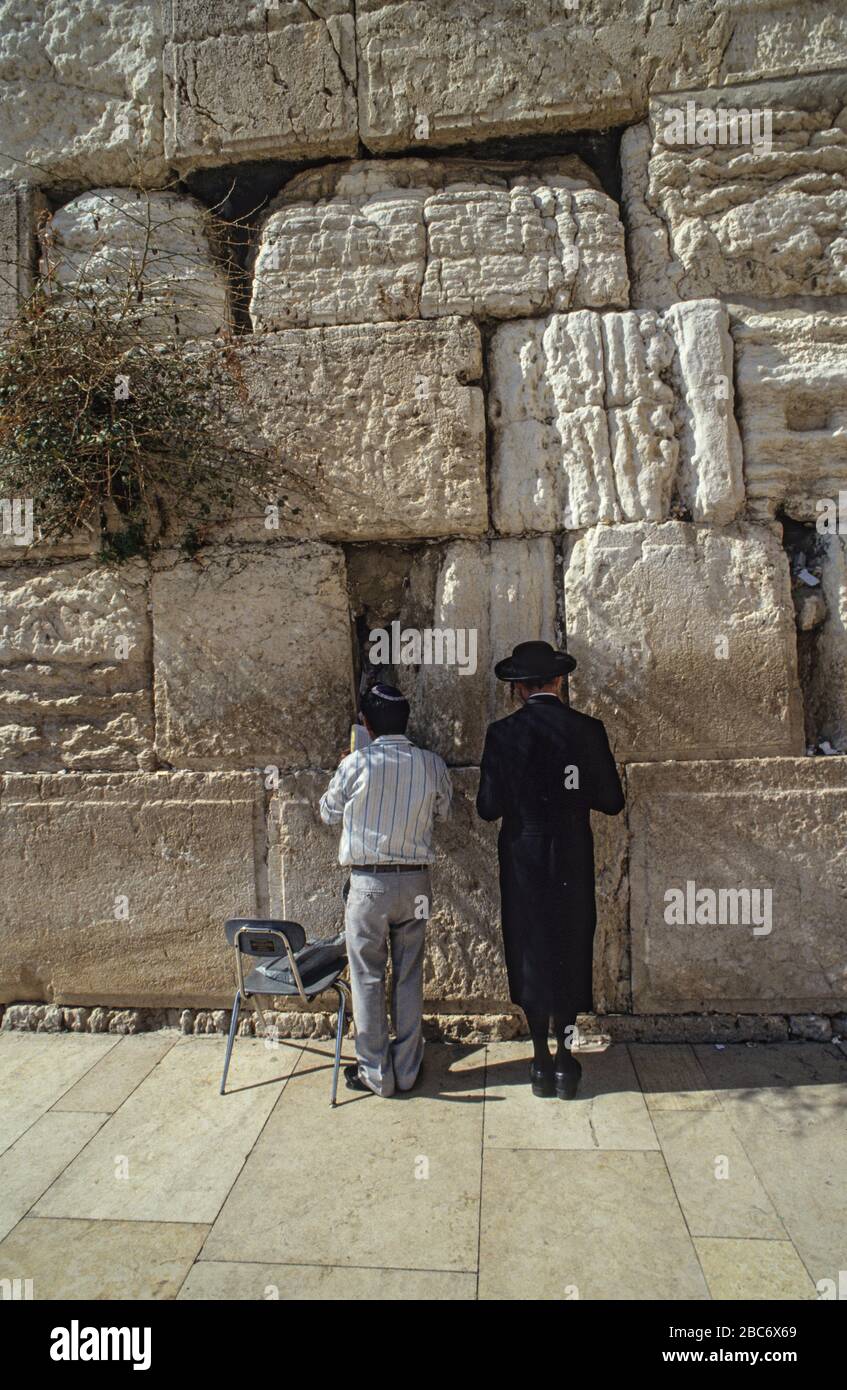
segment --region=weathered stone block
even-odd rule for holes
[[[634,1011],[680,1013],[688,1011],[836,1012],[847,997],[847,911],[847,858],[842,827],[847,810],[847,759],[783,759],[637,765],[628,767]],[[678,902],[685,925],[670,924]]]
[[[26,184],[15,184],[7,180],[0,180],[0,333],[16,318],[21,302],[32,292],[36,255],[36,230],[39,219],[46,206],[43,198],[33,186]]]
[[[165,0],[165,153],[179,170],[264,158],[300,159],[354,154],[357,146],[355,81],[356,53],[353,8],[349,0],[324,0],[316,6],[298,2],[278,4],[200,3],[196,0]]]
[[[412,703],[411,736],[439,753],[449,764],[477,763],[481,757],[487,724],[510,711],[508,687],[493,676],[494,662],[508,655],[517,643],[530,637],[554,641],[556,630],[555,554],[552,539],[542,538],[530,541],[456,542],[447,548],[435,579],[433,596],[421,594],[416,586],[410,585],[406,609],[400,616],[401,630],[423,622],[435,630],[467,633],[464,646],[455,645],[459,655],[473,651],[475,667],[442,664],[397,667],[396,677]]]
[[[707,0],[659,0],[556,0],[533,8],[516,0],[443,0],[437,5],[358,0],[356,14],[359,67],[360,130],[363,142],[373,150],[408,148],[417,140],[439,146],[506,135],[605,128],[635,121],[646,111],[649,93],[717,86],[733,78],[812,73],[847,66],[847,24],[837,0],[815,0],[799,9],[777,0],[734,0],[716,5]]]
[[[451,770],[454,793],[449,821],[436,823],[436,858],[432,873],[433,914],[428,927],[425,972],[425,999],[462,1008],[466,1013],[483,1012],[493,1005],[508,1006],[508,992],[502,948],[496,842],[497,827],[481,822],[474,809],[479,776],[475,767]],[[332,773],[301,772],[283,778],[271,810],[270,876],[273,911],[302,923],[311,938],[329,938],[343,928],[344,907],[341,893],[348,871],[337,864],[338,829],[322,826],[317,807]],[[626,947],[626,894],[625,827],[620,817],[613,825],[610,818],[595,817],[595,861],[598,890],[598,928],[595,953],[595,1000],[621,999],[620,962],[624,958],[628,984],[628,955]]]
[[[496,865],[496,831],[477,818],[474,806],[478,774],[472,769],[453,770],[454,799],[449,822],[436,824],[436,862],[433,871],[433,914],[428,927],[424,998],[431,1000],[461,1000],[470,1009],[480,1002],[508,999],[499,923],[499,895]],[[303,923],[311,937],[330,937],[343,927],[343,901],[340,893],[349,871],[337,865],[339,829],[320,824],[317,804],[332,775],[328,773],[304,773],[284,778],[273,804],[271,824],[277,827],[276,854],[273,838],[271,852],[271,890],[274,894],[274,871],[278,874],[281,913]]]
[[[802,753],[804,742],[788,564],[778,538],[767,529],[743,525],[720,530],[674,522],[593,529],[571,543],[565,580],[565,614],[569,649],[580,665],[569,679],[573,704],[604,720],[618,761],[659,761]]]
[[[629,838],[626,808],[619,816],[612,817],[592,812],[591,819],[593,836],[597,913],[597,925],[594,946],[593,992],[595,1013],[602,1014],[629,1012],[632,1006],[628,860]],[[626,778],[625,769],[619,769],[625,786]]]
[[[315,765],[335,758],[347,742],[352,700],[351,636],[342,554],[327,546],[305,544],[273,547],[209,549],[192,561],[163,557],[152,579],[157,750],[162,760],[176,767],[201,769]]]
[[[167,192],[153,193],[106,187],[79,196],[56,212],[47,227],[46,250],[57,284],[93,302],[106,297],[113,307],[126,293],[132,298],[138,285],[144,293],[143,329],[152,336],[164,338],[210,338],[230,326],[229,287],[224,270],[214,257],[210,237],[211,223],[203,206],[194,200]]]
[[[162,146],[161,83],[161,42],[156,7],[147,0],[113,0],[105,7],[92,0],[59,0],[55,3],[21,5],[18,0],[2,0],[0,14],[0,170],[16,178],[54,185],[156,183],[168,177]]]
[[[664,307],[673,300],[720,293],[774,297],[839,294],[847,291],[847,244],[843,231],[847,208],[847,136],[842,115],[847,97],[847,75],[807,77],[799,81],[685,93],[685,100],[669,96],[652,101],[648,137],[641,131],[627,131],[622,146],[623,193],[634,232],[631,248],[634,304]],[[771,139],[753,142],[694,143],[696,128],[692,123],[691,143],[668,143],[677,137],[669,126],[670,117],[690,103],[696,113],[708,110],[760,111],[770,114]]]
[[[260,777],[247,774],[154,773],[3,777],[0,781],[0,850],[3,878],[9,889],[0,908],[0,998],[58,1004],[163,1005],[230,1005],[235,986],[230,952],[224,943],[223,922],[228,916],[259,915],[254,877],[262,852],[255,847],[254,828],[261,823],[263,800]]]
[[[733,335],[736,347],[740,429],[743,437],[746,480],[751,513],[768,520],[782,509],[798,521],[815,522],[819,516],[817,504],[825,498],[837,502],[839,491],[847,488],[847,449],[843,440],[847,429],[847,314],[789,309],[770,314],[741,308],[733,309]]]
[[[414,159],[336,164],[297,175],[274,201],[262,227],[255,258],[251,315],[256,329],[468,315],[480,318],[508,318],[573,308],[627,305],[628,283],[623,232],[616,205],[601,189],[593,172],[575,156],[528,164]]]
[[[126,770],[151,767],[153,759],[151,646],[146,567],[135,561],[115,570],[78,562],[47,567],[20,566],[0,569],[0,768],[18,771],[96,768]]]
[[[449,319],[436,322],[289,330],[248,341],[237,350],[248,398],[241,424],[253,444],[257,435],[282,451],[289,472],[279,489],[291,493],[291,477],[302,480],[306,495],[301,507],[314,533],[328,539],[400,539],[483,533],[487,527],[484,408],[481,387],[472,384],[482,376],[479,329],[467,321]]]
[[[580,312],[498,327],[491,345],[489,415],[494,437],[493,509],[496,528],[508,534],[529,530],[576,529],[598,523],[666,519],[675,500],[698,521],[730,522],[744,497],[740,440],[732,411],[732,346],[725,309],[714,299],[675,306],[668,314]]]

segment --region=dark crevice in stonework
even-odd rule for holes
[[[814,525],[801,523],[782,512],[777,517],[783,529],[783,544],[789,562],[792,595],[797,629],[797,660],[800,688],[803,700],[806,748],[817,749],[822,736],[821,714],[812,695],[821,632],[826,619],[825,603],[821,591],[822,572],[826,546],[825,541]]]
[[[409,544],[379,543],[349,544],[344,546],[350,607],[354,630],[354,668],[357,692],[359,697],[379,679],[399,684],[400,672],[394,664],[378,665],[369,660],[370,632],[377,627],[391,631],[391,623],[398,620],[402,627],[424,628],[432,625],[437,576],[444,559],[447,545],[423,541]]]

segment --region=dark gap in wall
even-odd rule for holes
[[[356,684],[359,697],[377,681],[382,680],[395,684],[407,693],[413,691],[418,667],[388,662],[375,665],[370,658],[370,633],[378,628],[390,633],[392,622],[399,622],[402,627],[421,629],[432,626],[437,577],[443,561],[447,543],[414,541],[405,543],[349,543],[344,545],[349,599],[355,637],[354,664]],[[415,737],[413,701],[410,735]]]
[[[251,287],[249,260],[257,228],[269,202],[289,179],[312,164],[272,160],[254,161],[197,170],[185,175],[178,184],[178,190],[196,198],[224,225],[221,252],[230,279],[234,322],[237,333],[252,333],[252,325],[249,314]]]
[[[621,181],[619,157],[620,142],[625,126],[601,131],[590,131],[499,137],[484,141],[468,141],[449,146],[435,146],[421,141],[399,151],[366,155],[371,160],[414,158],[430,159],[459,158],[466,160],[496,160],[533,162],[559,155],[577,154],[596,174],[605,192],[616,201],[620,202]]]
[[[776,516],[783,528],[783,545],[789,561],[792,594],[796,621],[798,671],[804,710],[805,736],[807,747],[816,749],[820,740],[819,716],[812,693],[821,628],[826,619],[826,604],[821,590],[822,573],[826,550],[825,539],[813,525],[796,521],[782,510]]]
[[[198,169],[184,175],[171,186],[197,199],[227,226],[221,253],[232,282],[233,310],[237,332],[246,333],[253,331],[249,315],[250,282],[249,263],[258,227],[272,198],[296,175],[313,168],[348,162],[348,159],[328,158],[299,161],[257,160]],[[498,138],[441,148],[421,143],[402,150],[373,154],[363,148],[357,157],[373,163],[412,158],[428,159],[498,160],[516,162],[532,162],[560,155],[578,155],[595,172],[605,192],[619,204],[621,185],[619,151],[623,127],[601,132],[583,132]]]

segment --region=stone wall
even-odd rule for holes
[[[566,644],[578,661],[568,698],[605,721],[628,794],[625,814],[594,826],[599,913],[595,960],[596,1025],[620,1037],[824,1036],[847,1005],[847,14],[834,0],[566,0],[387,3],[383,0],[116,0],[104,6],[2,2],[0,14],[0,319],[7,324],[48,262],[60,287],[97,294],[141,255],[150,332],[200,352],[230,340],[244,387],[228,424],[234,439],[265,442],[286,462],[278,480],[279,528],[267,528],[262,498],[216,518],[206,545],[191,559],[172,547],[114,570],[97,563],[85,538],[24,550],[0,535],[0,1004],[11,1027],[140,1027],[145,1020],[220,1029],[233,986],[221,928],[227,915],[290,915],[324,938],[340,927],[342,873],[316,803],[344,746],[372,627],[474,629],[478,666],[406,665],[393,673],[413,701],[413,733],[453,766],[455,814],[439,835],[425,984],[431,1026],[455,1037],[515,1032],[500,946],[494,830],[475,818],[473,799],[486,724],[509,710],[491,665],[529,636]],[[670,118],[758,108],[769,113],[769,143],[666,138]],[[220,199],[242,217],[236,253],[217,242],[206,213]],[[843,535],[816,528],[822,502],[841,494]],[[321,1004],[311,1020],[292,1010],[281,1026],[300,1032],[326,1026]]]

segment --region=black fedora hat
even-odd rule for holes
[[[509,682],[540,679],[551,680],[572,671],[576,666],[576,660],[567,653],[557,651],[546,641],[528,641],[519,644],[514,648],[511,656],[502,660],[495,665],[495,674],[498,679]]]

